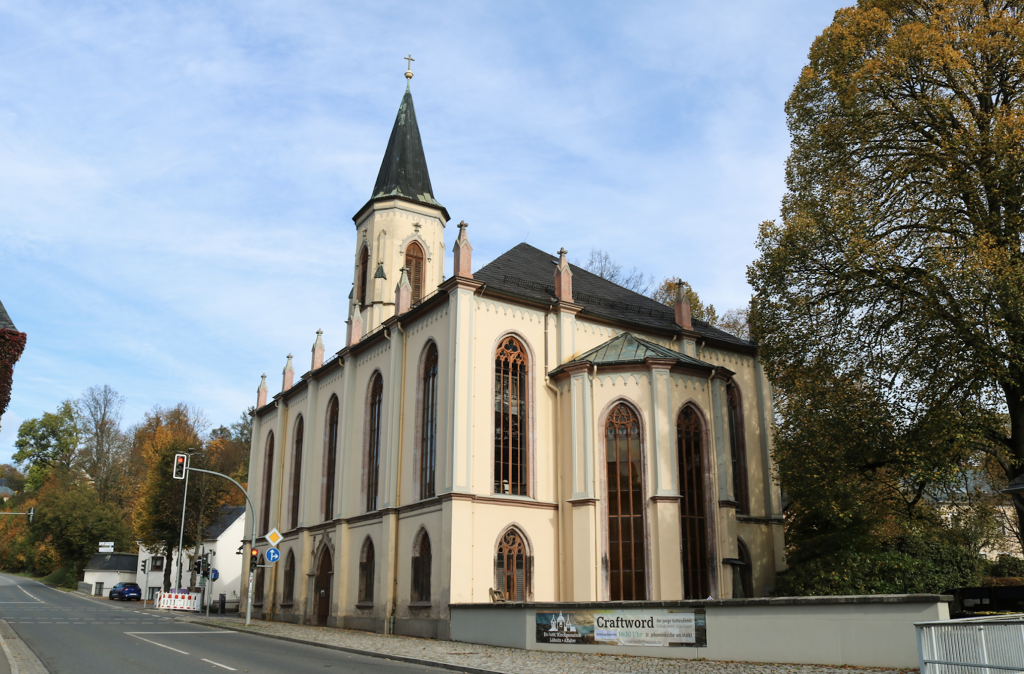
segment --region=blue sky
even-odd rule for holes
[[[352,283],[354,228],[350,217],[368,200],[404,87],[405,53],[415,56],[412,88],[435,195],[457,221],[469,221],[476,268],[523,240],[552,253],[564,245],[574,260],[595,246],[658,277],[682,276],[721,311],[749,301],[744,269],[754,259],[757,224],[777,216],[789,143],[783,107],[815,38],[847,2],[824,0],[622,2],[147,2],[0,2],[0,298],[29,343],[15,371],[12,401],[0,427],[0,462],[10,460],[18,425],[95,385],[109,384],[126,396],[125,421],[133,424],[150,408],[185,401],[203,408],[213,425],[231,423],[254,399],[261,372],[275,393],[289,351],[304,373],[315,331],[321,327],[329,354],[343,347],[346,299]]]

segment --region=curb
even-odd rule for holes
[[[395,655],[323,643],[292,637],[262,633],[242,627],[224,625],[203,620],[189,620],[180,622],[186,622],[253,635],[261,637],[302,644],[343,652],[370,657],[383,659],[411,664],[426,666],[470,674],[506,674],[500,671],[479,668],[400,655]]]

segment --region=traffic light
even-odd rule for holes
[[[258,548],[252,548],[250,551],[250,571],[254,571],[257,567],[260,554]]]
[[[27,513],[27,518],[29,523],[32,523],[34,519],[34,507],[30,507]]]
[[[141,564],[141,571],[142,575],[147,573],[147,564],[148,560],[143,560]]]
[[[203,572],[203,561],[200,559],[195,561],[194,570],[197,575],[201,575]]]
[[[179,453],[174,455],[173,479],[184,479],[186,471],[187,455],[182,453]]]

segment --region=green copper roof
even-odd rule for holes
[[[402,100],[373,191],[371,200],[389,197],[400,197],[439,207],[442,207],[434,198],[410,90],[407,88]]]
[[[553,370],[552,374],[572,363],[588,362],[599,365],[638,363],[643,363],[649,358],[672,359],[678,362],[710,370],[712,366],[689,356],[637,337],[628,332],[623,332],[614,338],[579,356]]]

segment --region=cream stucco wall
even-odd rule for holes
[[[443,223],[432,209],[404,203],[375,205],[356,223],[360,241],[380,242],[388,289],[378,292],[378,314],[364,313],[364,336],[255,412],[249,483],[258,512],[263,510],[267,437],[275,435],[269,522],[286,536],[281,552],[294,551],[297,564],[293,604],[283,607],[283,562],[265,572],[265,602],[259,610],[275,618],[305,622],[316,620],[315,575],[323,551],[331,553],[330,624],[383,630],[392,616],[398,629],[441,636],[449,602],[486,602],[495,583],[494,560],[498,536],[514,525],[526,536],[531,560],[530,597],[539,601],[591,601],[608,599],[603,428],[609,411],[621,401],[631,406],[641,418],[649,597],[670,600],[683,598],[676,419],[684,405],[693,406],[704,420],[709,551],[712,595],[726,599],[732,595],[732,567],[721,560],[736,557],[738,535],[752,555],[755,596],[765,593],[782,561],[779,497],[770,468],[770,389],[752,351],[709,344],[688,335],[681,339],[578,315],[579,307],[564,302],[543,306],[491,293],[481,284],[462,278],[443,281]],[[508,334],[519,339],[528,352],[528,497],[494,494],[494,351]],[[551,371],[625,331],[720,368],[714,378],[664,361],[609,368],[587,365],[549,377]],[[422,435],[422,362],[428,344],[438,347],[436,497],[421,499],[417,469]],[[409,237],[422,237],[436,294],[403,316],[393,317],[394,286]],[[750,515],[736,515],[730,470],[725,381],[729,378],[740,391],[750,499]],[[376,372],[383,377],[378,498],[375,511],[366,508],[368,391]],[[419,529],[426,529],[432,548],[430,607],[410,607],[411,553]],[[333,518],[324,523],[327,411],[333,396],[340,401],[338,454]],[[356,606],[360,554],[367,538],[373,541],[376,563],[372,606]],[[295,452],[302,451],[298,527],[292,527],[291,495]],[[303,446],[295,447],[295,427],[300,416],[304,423]]]

